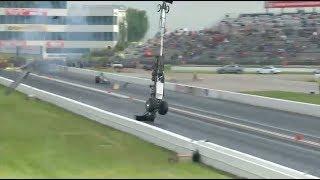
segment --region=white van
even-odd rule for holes
[[[43,55],[43,59],[46,60],[61,60],[66,61],[67,59],[67,55],[65,54],[57,54],[51,53],[47,53]]]

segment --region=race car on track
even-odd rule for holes
[[[102,73],[98,74],[100,75],[95,76],[95,83],[98,84],[111,84],[110,80],[103,76],[105,75]]]

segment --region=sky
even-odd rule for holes
[[[170,4],[170,11],[167,16],[167,21],[166,25],[169,31],[171,31],[180,28],[186,28],[190,30],[198,30],[202,29],[206,27],[211,27],[220,20],[228,13],[232,16],[236,16],[240,13],[256,13],[265,12],[264,5],[264,1],[173,1],[173,4]],[[149,20],[150,27],[148,32],[146,38],[152,37],[158,30],[158,26],[160,14],[157,11],[157,5],[162,1],[74,1],[71,3],[81,4],[85,4],[106,5],[110,4],[119,5],[124,5],[128,7],[137,8],[137,9],[146,10]]]

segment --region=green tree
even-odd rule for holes
[[[115,47],[115,51],[122,51],[126,48],[128,47],[127,37],[128,33],[127,30],[128,32],[128,30],[125,24],[126,20],[125,18],[123,21],[119,22],[119,38],[117,43]]]
[[[134,9],[132,8],[128,8],[126,12],[126,18],[128,27],[127,28],[128,34],[127,38],[129,42],[135,42],[139,41],[144,38],[145,35],[149,28],[149,24],[148,19],[146,12],[147,11]]]
[[[119,22],[119,38],[118,42],[121,44],[124,44],[127,40],[127,28],[125,24],[126,20],[125,18],[123,21]]]

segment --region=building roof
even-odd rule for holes
[[[103,8],[110,9],[110,8],[122,10],[127,10],[127,7],[123,5],[89,5],[85,4],[85,5],[80,4],[82,5],[74,4],[69,4],[71,5],[67,8],[77,7],[86,8]]]

